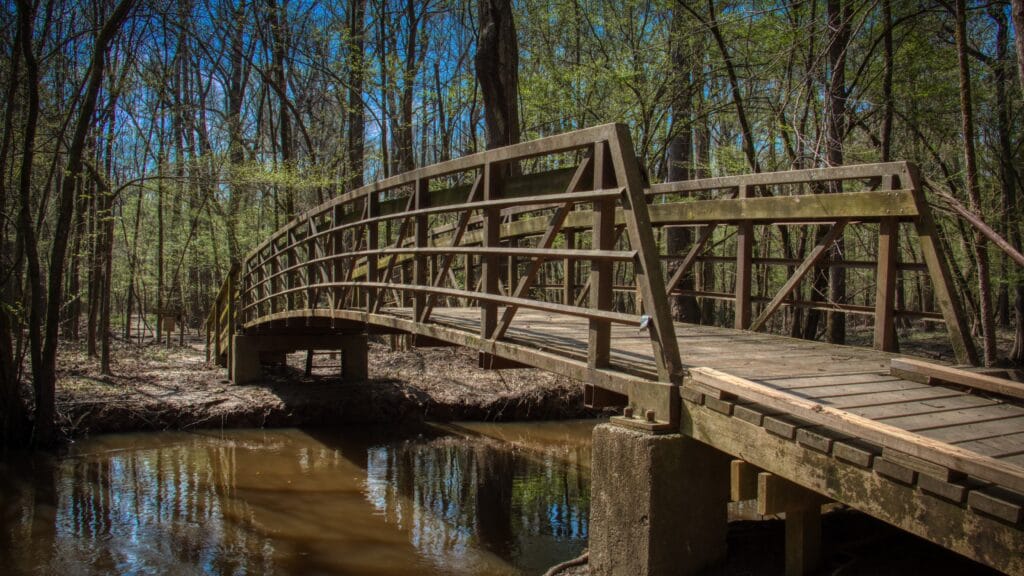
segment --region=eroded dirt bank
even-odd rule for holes
[[[339,359],[326,355],[315,355],[312,376],[304,376],[305,353],[289,355],[288,365],[269,370],[261,384],[235,386],[227,380],[225,370],[206,362],[202,344],[194,342],[183,347],[118,343],[112,376],[101,376],[97,360],[89,359],[82,348],[71,345],[61,352],[57,404],[60,426],[68,437],[110,432],[202,428],[307,426],[369,423],[398,423],[415,421],[486,420],[497,421],[586,417],[592,413],[583,408],[580,383],[533,369],[490,371],[477,368],[475,352],[457,348],[421,348],[397,351],[381,342],[372,342],[369,356],[370,380],[356,384],[338,379]]]

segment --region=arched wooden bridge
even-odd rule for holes
[[[844,503],[1006,573],[1024,573],[1024,407],[1019,406],[1024,387],[991,374],[897,356],[896,319],[905,316],[944,322],[958,365],[975,365],[976,355],[915,166],[901,162],[738,176],[646,186],[626,126],[605,125],[477,154],[422,168],[344,194],[295,218],[253,250],[227,277],[207,320],[209,355],[228,367],[236,384],[260,378],[260,363],[300,349],[341,350],[345,378],[367,378],[366,338],[374,334],[407,334],[416,346],[457,345],[478,350],[482,366],[496,369],[530,366],[582,380],[588,404],[628,406],[615,423],[643,433],[680,432],[733,457],[725,472],[734,499],[756,498],[763,513],[787,512],[787,572],[799,573],[815,565],[817,513],[823,500]],[[839,346],[763,333],[784,309],[873,316],[873,348]],[[873,276],[873,291],[844,302],[800,301],[793,293],[822,266]],[[669,299],[679,293],[730,304],[733,329],[673,322]],[[897,283],[901,276],[925,275],[937,311],[898,309]],[[787,232],[816,229],[801,257],[772,258],[770,245]],[[683,280],[713,267],[732,280],[729,293],[694,288]],[[682,254],[665,254],[662,232],[673,225],[691,228],[691,242]],[[846,231],[874,260],[835,260],[832,247]],[[606,532],[594,525],[591,549],[599,545]],[[919,262],[901,260],[903,254],[919,254]]]

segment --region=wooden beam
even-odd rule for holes
[[[851,435],[946,467],[956,471],[960,471],[1019,492],[1024,493],[1024,468],[973,452],[880,422],[816,403],[785,391],[779,390],[713,369],[703,367],[691,369],[690,375],[695,381],[719,388],[743,398],[780,411],[789,413],[815,424],[820,424],[838,432]]]
[[[483,294],[494,296],[499,294],[499,283],[500,267],[497,256],[492,254],[482,254],[481,259],[481,290]],[[482,233],[482,243],[485,248],[499,247],[501,230],[500,209],[495,207],[484,210],[484,219]],[[488,162],[483,168],[483,201],[500,198],[500,177],[496,172],[500,167]],[[481,300],[479,304],[481,312],[480,332],[481,338],[487,338],[493,331],[497,322],[497,303],[493,301]]]
[[[650,207],[652,221],[660,223],[700,223],[749,221],[760,222],[815,221],[833,221],[840,219],[872,220],[887,217],[911,218],[919,214],[911,191],[899,190],[894,191],[856,192],[851,193],[723,199],[655,204]]]
[[[875,179],[881,175],[892,174],[901,174],[906,171],[907,162],[891,162],[885,163],[866,164],[760,173],[681,181],[658,184],[651,187],[647,194],[653,195],[674,194],[691,194],[695,192],[735,188],[743,184],[751,186],[771,186],[776,185]]]
[[[645,313],[650,317],[648,333],[658,370],[659,381],[678,385],[682,382],[683,369],[673,321],[667,295],[647,203],[644,196],[642,179],[628,128],[622,124],[615,124],[615,137],[610,140],[611,154],[618,184],[625,187],[623,198],[623,212],[631,247],[639,253],[633,271]],[[673,414],[669,421],[674,423],[677,415]],[[678,406],[673,404],[673,410],[678,412]]]
[[[935,297],[945,319],[951,342],[957,362],[965,364],[978,365],[979,361],[977,351],[972,340],[964,311],[958,298],[944,253],[938,236],[938,232],[920,184],[920,177],[915,166],[909,166],[908,178],[912,185],[913,199],[917,207],[918,215],[914,222],[923,258],[927,264]]]
[[[615,212],[614,200],[601,200],[594,203],[591,218],[591,243],[593,249],[610,250],[614,247],[613,241]],[[591,266],[590,277],[590,308],[598,310],[610,310],[612,302],[612,267],[610,262],[596,262]],[[595,319],[589,322],[588,333],[588,365],[593,368],[606,368],[610,361],[610,325],[606,322]],[[593,147],[593,188],[598,189],[605,187],[607,166],[608,145],[604,142],[596,142]]]
[[[736,502],[756,499],[758,496],[758,474],[760,470],[756,467],[743,460],[733,459],[730,465],[730,489],[731,501]]]
[[[1024,399],[1024,383],[989,375],[937,364],[912,358],[893,358],[890,364],[890,371],[892,375],[912,380],[931,384],[948,383],[986,391],[1017,399]]]
[[[882,218],[879,223],[879,236],[877,265],[873,348],[884,351],[896,351],[898,344],[895,323],[895,311],[896,282],[898,274],[897,264],[899,221],[895,218]]]
[[[743,330],[749,328],[752,314],[751,295],[752,274],[753,226],[748,220],[738,223],[737,236],[735,284],[734,291],[735,295],[734,328]],[[733,202],[747,200],[749,195],[749,188],[745,185],[741,185],[738,194],[739,198]]]
[[[683,433],[767,471],[784,475],[787,479],[904,530],[1008,574],[1024,574],[1024,530],[962,504],[883,477],[870,468],[852,464],[838,457],[837,448],[848,445],[837,441],[832,454],[823,453],[767,432],[764,428],[735,417],[729,417],[700,404],[684,401]]]

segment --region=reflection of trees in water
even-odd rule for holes
[[[354,535],[357,548],[392,553],[398,566],[407,558],[425,557],[444,574],[452,571],[504,573],[510,562],[528,573],[575,554],[585,544],[589,503],[585,462],[589,461],[589,447],[543,446],[518,447],[484,438],[443,437],[390,442],[367,449],[365,442],[326,438],[316,441],[301,433],[280,432],[263,441],[189,435],[134,436],[94,441],[85,452],[54,460],[41,458],[31,462],[0,464],[0,558],[9,559],[15,573],[85,573],[162,572],[186,569],[218,574],[319,571],[339,571],[349,561],[335,543]],[[367,470],[366,485],[361,484],[361,470]]]
[[[525,561],[543,566],[545,558],[524,559],[525,547],[540,544],[549,548],[551,557],[565,558],[585,546],[589,506],[589,485],[582,464],[590,459],[589,446],[563,446],[520,448],[482,438],[443,437],[426,441],[414,440],[370,448],[368,460],[369,498],[388,519],[410,532],[414,545],[429,556],[449,555],[472,545],[483,548],[518,565]]]
[[[229,444],[198,442],[148,449],[108,451],[33,464],[31,476],[23,476],[21,489],[8,492],[17,502],[5,502],[3,507],[16,506],[27,511],[19,520],[4,515],[3,532],[31,530],[31,536],[0,542],[0,556],[14,559],[17,571],[51,573],[115,573],[148,568],[163,571],[175,566],[193,566],[216,573],[258,572],[267,551],[267,539],[255,534],[225,526],[225,517],[240,519],[252,514],[243,500],[234,497],[235,469],[235,449]]]

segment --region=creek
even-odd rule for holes
[[[438,425],[401,430],[371,428],[240,430],[122,434],[100,436],[75,443],[60,455],[0,460],[0,571],[9,574],[468,574],[536,574],[561,561],[577,556],[587,545],[592,421]]]

